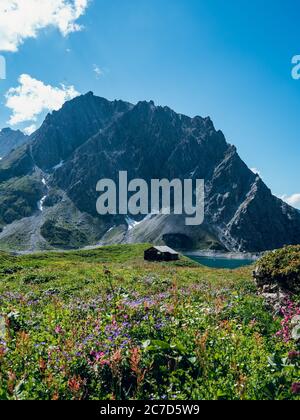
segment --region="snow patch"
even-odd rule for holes
[[[146,214],[145,218],[140,221],[136,221],[128,216],[126,218],[126,222],[128,226],[128,231],[132,230],[134,228],[144,222],[151,219],[151,218],[155,215],[151,213],[147,215]]]
[[[127,216],[126,218],[126,222],[128,226],[128,231],[132,230],[135,227],[141,223],[142,222],[138,222],[131,218]]]
[[[38,201],[37,206],[39,211],[42,212],[43,212],[44,208],[44,203],[48,195],[47,193],[46,195],[45,195],[41,198],[42,199]],[[48,189],[49,191],[46,180],[43,176],[42,181],[42,183],[46,188],[48,194]]]
[[[53,170],[56,170],[62,167],[64,163],[63,159],[62,161],[61,159],[60,163],[53,167]]]
[[[114,226],[110,228],[106,233],[107,234],[111,232],[116,226]]]
[[[43,212],[44,207],[44,203],[47,197],[47,195],[43,196],[41,200],[39,200],[37,204],[38,208],[39,211]]]

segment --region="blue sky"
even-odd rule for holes
[[[156,104],[167,105],[177,111],[191,116],[198,115],[211,117],[217,128],[222,130],[229,142],[236,145],[241,156],[250,168],[258,168],[263,179],[277,196],[300,193],[300,140],[300,80],[292,79],[292,57],[300,54],[300,31],[299,26],[300,4],[298,0],[177,0],[92,0],[75,22],[83,26],[82,30],[62,30],[62,23],[49,25],[36,32],[34,39],[23,35],[22,42],[14,53],[7,48],[1,52],[7,62],[7,80],[0,80],[0,127],[6,126],[13,109],[7,109],[5,95],[8,90],[19,85],[18,79],[22,73],[53,87],[72,86],[81,94],[91,90],[96,94],[111,99],[119,98],[133,102],[153,99]],[[45,109],[37,118],[37,122],[28,120],[19,125],[15,124],[14,128],[24,128],[34,124],[40,124],[45,115]],[[65,4],[69,0],[58,0]]]

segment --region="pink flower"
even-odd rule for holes
[[[102,359],[100,363],[101,366],[108,365],[111,363],[107,360],[103,359]]]
[[[286,305],[281,308],[281,312],[283,316],[283,320],[281,322],[281,326],[282,326],[281,330],[277,333],[277,337],[280,337],[286,342],[290,341],[292,337],[291,333],[293,328],[292,321],[295,316],[300,315],[300,309],[295,302],[291,302],[290,300],[286,302]]]
[[[95,356],[96,360],[97,361],[98,361],[102,359],[105,355],[105,353],[103,352],[99,352],[98,354],[97,352]]]
[[[62,334],[63,331],[61,326],[59,325],[55,327],[55,333],[58,334]]]

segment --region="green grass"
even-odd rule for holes
[[[299,360],[288,358],[289,351],[297,349],[297,343],[283,341],[275,334],[280,328],[280,318],[272,315],[267,309],[262,298],[258,296],[251,275],[252,267],[232,271],[211,269],[200,266],[184,257],[177,263],[151,263],[143,261],[143,252],[149,245],[119,245],[88,251],[54,252],[14,257],[0,252],[0,399],[7,399],[180,399],[299,399],[298,395],[291,391],[292,384],[299,382]]]

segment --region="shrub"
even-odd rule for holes
[[[266,254],[259,260],[256,266],[255,277],[259,286],[262,286],[266,284],[278,284],[280,287],[289,291],[296,292],[300,290],[300,245],[296,246],[288,246],[283,248]]]

